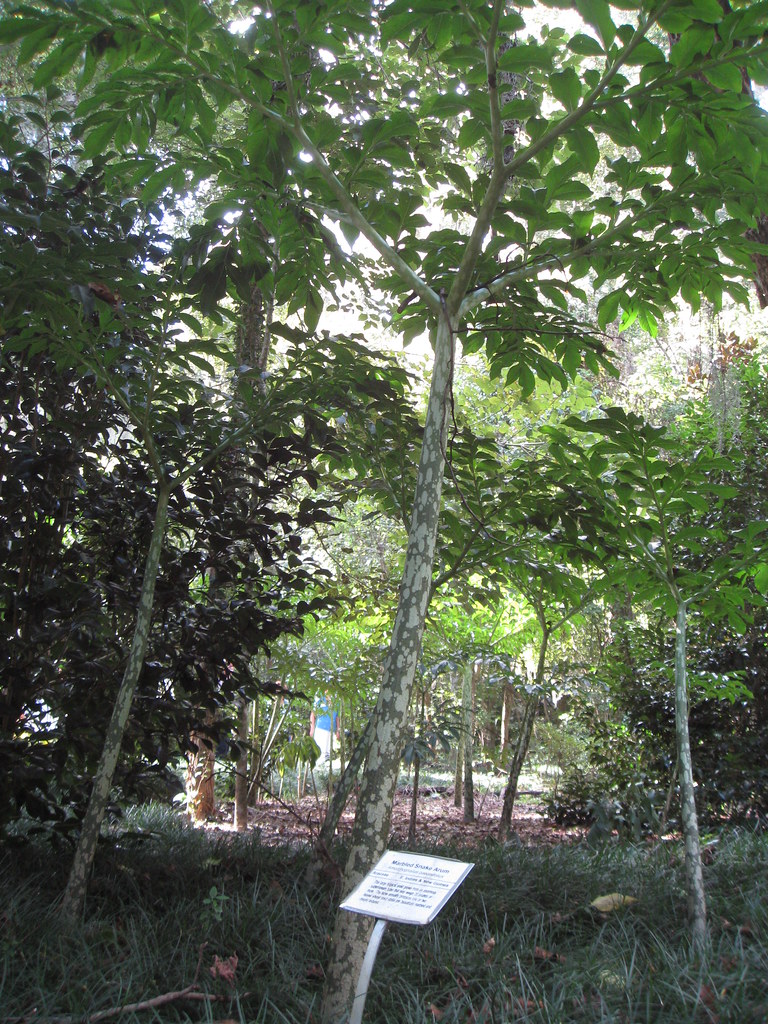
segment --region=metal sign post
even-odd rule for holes
[[[356,990],[349,1024],[361,1024],[364,1007],[373,966],[388,922],[384,919],[377,919],[367,947]]]
[[[373,868],[340,906],[344,909],[376,918],[359,977],[349,1024],[361,1024],[362,1016],[373,967],[388,921],[424,926],[433,920],[473,868],[474,864],[452,860],[391,851],[387,851]]]

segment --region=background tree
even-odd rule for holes
[[[726,459],[702,448],[686,461],[677,461],[666,454],[675,444],[665,438],[663,429],[646,424],[634,415],[612,407],[603,419],[584,422],[574,418],[566,422],[578,431],[592,431],[602,438],[580,453],[561,451],[561,465],[581,465],[603,489],[599,498],[604,509],[605,523],[629,560],[630,591],[658,600],[675,624],[674,662],[676,743],[686,864],[688,905],[694,945],[701,949],[706,940],[706,909],[689,727],[689,698],[687,636],[689,608],[700,605],[710,618],[727,615],[740,619],[750,598],[744,571],[763,559],[763,519],[726,535],[719,517],[724,501],[739,492],[721,479],[730,467]]]

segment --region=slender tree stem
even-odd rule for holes
[[[88,878],[94,859],[101,825],[105,814],[123,737],[135,691],[143,665],[150,632],[155,589],[168,513],[168,507],[171,487],[167,481],[159,486],[153,530],[146,561],[134,635],[129,656],[106,735],[102,754],[94,779],[92,790],[67,884],[59,910],[62,919],[72,926],[82,913],[87,889]]]
[[[420,649],[431,585],[445,463],[445,446],[453,368],[454,325],[444,309],[438,323],[434,364],[406,556],[395,621],[374,718],[373,734],[360,793],[343,886],[345,894],[352,890],[383,852],[389,833],[393,796],[401,757],[402,739]],[[340,912],[337,919],[323,1000],[322,1019],[327,1024],[345,1019],[351,1005],[372,922],[361,915]]]
[[[681,601],[677,604],[675,652],[675,714],[677,753],[678,758],[682,824],[685,853],[685,865],[688,914],[694,948],[699,952],[705,947],[707,936],[707,913],[698,825],[695,798],[695,789],[689,731],[689,710],[686,665],[686,634],[687,604]]]

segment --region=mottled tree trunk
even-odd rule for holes
[[[517,794],[519,780],[528,750],[539,703],[539,698],[537,694],[532,694],[526,698],[523,715],[512,755],[509,762],[509,775],[507,784],[505,788],[502,809],[500,818],[498,834],[501,841],[507,839],[510,831],[512,814]]]
[[[305,879],[309,885],[314,885],[318,880],[323,870],[327,868],[331,853],[331,845],[341,816],[352,791],[354,784],[367,753],[372,733],[373,718],[369,718],[365,728],[356,746],[353,751],[330,800],[322,826],[314,846],[312,858],[306,870]]]
[[[464,764],[463,737],[459,739],[456,748],[456,757],[454,771],[454,806],[458,808],[462,807],[463,803],[463,774]]]
[[[507,755],[510,743],[511,719],[512,711],[515,695],[515,690],[511,683],[505,681],[503,689],[501,716],[500,739],[500,759],[503,760]]]
[[[456,745],[456,752],[454,770],[454,798],[453,802],[455,807],[461,808],[463,804],[463,778],[464,760],[463,733],[459,738]],[[454,675],[452,682],[455,691],[457,681]]]
[[[408,835],[408,842],[410,847],[415,846],[416,835],[420,772],[420,757],[415,753],[413,761],[413,786]]]
[[[250,733],[253,745],[251,753],[248,780],[247,802],[249,807],[254,807],[258,801],[258,794],[256,790],[256,779],[259,768],[259,755],[257,751],[256,745],[258,741],[260,724],[260,705],[258,696],[252,703],[250,729]]]
[[[463,821],[468,824],[474,821],[473,738],[474,728],[474,676],[472,664],[468,664],[462,668],[462,744],[463,766]]]
[[[676,620],[675,665],[675,711],[677,755],[679,767],[681,813],[685,853],[685,867],[688,914],[694,947],[700,951],[705,946],[707,935],[707,915],[697,814],[695,800],[695,791],[688,722],[689,716],[686,664],[686,642],[687,608],[685,602],[678,602]]]
[[[71,926],[82,913],[87,891],[88,878],[94,859],[100,830],[104,817],[134,694],[144,662],[151,625],[155,589],[168,513],[170,485],[164,482],[159,488],[153,529],[146,561],[133,639],[128,660],[107,731],[100,761],[97,768],[86,813],[83,821],[73,862],[59,911],[64,922]]]
[[[346,895],[363,877],[384,851],[389,833],[393,797],[401,755],[403,735],[430,595],[444,471],[447,423],[453,375],[453,325],[444,309],[438,319],[435,359],[398,608],[376,708],[372,739],[362,783],[343,886]],[[345,1020],[351,1007],[372,924],[367,917],[342,911],[338,912],[323,998],[322,1018],[325,1023]]]
[[[247,830],[248,820],[248,792],[249,788],[248,769],[248,746],[250,739],[250,722],[251,714],[248,699],[240,698],[238,740],[240,746],[240,753],[236,763],[236,769],[234,803],[234,825],[236,830],[240,832]]]

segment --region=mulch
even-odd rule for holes
[[[497,793],[480,791],[476,793],[474,822],[463,821],[463,809],[455,806],[453,788],[420,788],[417,818],[416,845],[447,844],[471,848],[497,839],[503,795]],[[264,800],[249,810],[249,830],[257,832],[263,844],[298,847],[313,843],[324,817],[326,802],[323,796],[312,795],[291,803],[273,799]],[[544,809],[536,794],[522,792],[513,813],[511,841],[533,846],[573,843],[582,839],[585,831],[582,827],[559,827],[544,817]],[[390,841],[396,845],[405,845],[408,839],[412,794],[411,787],[401,787],[396,793],[393,808]],[[232,804],[224,804],[208,827],[224,831],[232,831]],[[343,838],[351,834],[355,810],[355,800],[353,796],[340,820],[337,834]]]

